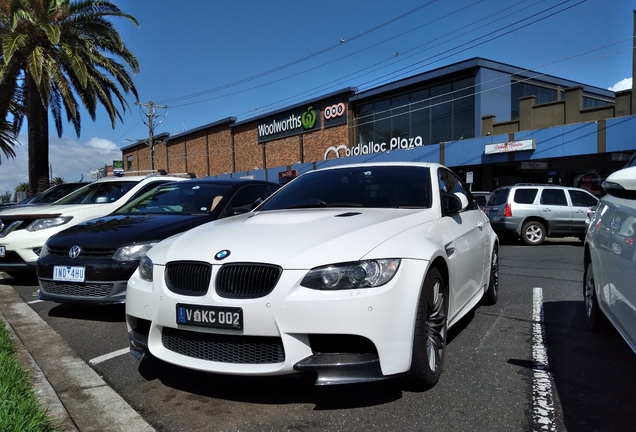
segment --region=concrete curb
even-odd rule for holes
[[[30,371],[36,394],[48,409],[53,419],[58,422],[64,431],[98,432],[109,431],[123,431],[150,432],[155,430],[96,373],[31,307],[27,305],[11,286],[0,285],[0,313],[15,341],[20,360],[26,369]]]

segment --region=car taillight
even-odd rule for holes
[[[625,240],[625,241],[629,246],[633,246],[634,244],[634,238],[630,237],[626,237]]]
[[[510,204],[506,204],[503,215],[505,217],[512,217],[511,205]]]

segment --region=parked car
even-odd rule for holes
[[[636,286],[634,282],[636,275],[636,167],[629,167],[611,174],[602,185],[606,193],[591,218],[585,242],[584,263],[584,282],[583,293],[588,326],[592,329],[597,329],[602,326],[606,319],[614,326],[636,354]]]
[[[207,222],[247,212],[279,188],[278,184],[264,181],[231,179],[223,180],[209,178],[164,184],[139,197],[107,216],[90,220],[61,231],[48,239],[37,261],[36,269],[40,287],[39,299],[64,303],[87,303],[108,304],[125,302],[126,286],[128,280],[137,267],[140,257],[161,240]]]
[[[12,209],[22,208],[28,206],[37,206],[50,204],[79,189],[91,183],[89,182],[72,182],[68,183],[64,183],[52,186],[41,193],[33,195],[10,207]]]
[[[492,304],[498,299],[498,239],[464,182],[450,170],[435,163],[401,163],[395,162],[346,165],[308,172],[291,181],[251,212],[202,225],[158,243],[140,261],[140,265],[127,284],[126,315],[132,354],[142,359],[147,353],[178,366],[215,373],[243,375],[277,375],[304,372],[316,375],[316,384],[355,383],[409,375],[411,382],[425,389],[436,384],[443,368],[448,330],[483,299]]]
[[[486,211],[493,229],[500,235],[512,235],[520,238],[526,245],[538,245],[542,244],[546,236],[557,237],[575,236],[584,241],[586,222],[589,207],[598,205],[598,198],[584,189],[554,185],[528,184],[516,184],[516,185],[500,187],[493,192],[488,201]]]
[[[189,179],[184,177],[151,174],[146,176],[106,177],[98,180],[60,199],[53,204],[12,208],[0,212],[0,270],[14,276],[26,273],[35,274],[36,261],[45,242],[50,236],[64,229],[93,218],[109,214],[130,200],[161,184],[172,181]]]
[[[492,192],[482,191],[473,191],[471,192],[473,196],[473,197],[481,209],[486,213],[486,207],[488,199]]]

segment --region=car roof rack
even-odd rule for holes
[[[146,174],[145,178],[146,177],[164,176],[168,176],[192,178],[197,178],[196,174],[190,172],[186,173],[168,173],[166,170],[160,169],[156,170],[147,170],[125,171],[115,173],[115,176],[119,177],[123,177],[129,174]]]

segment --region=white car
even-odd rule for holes
[[[412,383],[426,389],[436,384],[442,371],[448,329],[481,301],[495,303],[498,296],[498,240],[487,219],[460,178],[443,166],[432,163],[376,163],[339,166],[305,173],[284,186],[252,212],[209,223],[164,240],[151,249],[127,284],[126,315],[132,354],[140,360],[148,353],[166,362],[201,371],[225,374],[266,376],[307,372],[316,375],[316,385],[371,381],[409,374]]]
[[[616,172],[609,176],[603,184],[606,195],[601,199],[596,209],[590,216],[590,220],[585,240],[584,265],[584,285],[583,292],[588,326],[594,330],[603,326],[607,318],[636,354],[636,286],[634,282],[636,278],[636,167],[629,167]]]
[[[0,270],[17,277],[20,273],[35,273],[37,260],[42,247],[49,237],[69,227],[94,218],[108,215],[131,199],[161,184],[171,181],[187,180],[185,177],[151,174],[144,176],[106,177],[93,182],[49,205],[12,208],[0,212]]]

